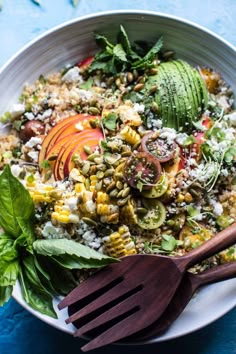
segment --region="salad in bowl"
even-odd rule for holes
[[[40,75],[34,83],[25,85],[17,102],[0,117],[2,127],[8,129],[6,134],[3,129],[0,138],[0,229],[0,304],[4,304],[11,296],[14,284],[19,280],[23,298],[31,308],[51,317],[57,317],[53,304],[53,296],[64,296],[99,268],[113,262],[118,262],[120,257],[135,254],[161,254],[182,256],[236,221],[236,147],[235,143],[236,129],[233,92],[221,73],[210,67],[193,65],[178,57],[174,50],[163,50],[165,36],[157,38],[154,43],[139,41],[132,44],[124,27],[121,24],[116,43],[100,33],[94,36],[99,48],[96,54],[64,67],[48,75]],[[195,266],[190,271],[197,273],[215,265],[236,260],[236,248],[234,246]]]

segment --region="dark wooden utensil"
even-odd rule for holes
[[[210,284],[218,282],[236,277],[236,261],[221,265],[217,266],[204,272],[200,274],[193,274],[187,272],[184,276],[172,299],[167,308],[160,318],[149,327],[142,331],[135,334],[124,340],[124,343],[145,341],[149,339],[158,335],[168,329],[174,321],[178,318],[185,308],[198,288],[208,284]]]
[[[83,347],[82,350],[86,351],[109,344],[131,335],[147,327],[157,320],[162,314],[169,304],[187,269],[197,263],[207,258],[236,243],[236,222],[234,224],[182,257],[168,257],[156,255],[137,255],[124,257],[121,262],[107,266],[92,276],[76,288],[61,301],[58,306],[61,309],[76,303],[85,299],[89,299],[90,303],[68,318],[67,323],[74,322],[81,323],[81,327],[75,332],[75,336],[88,335],[97,328],[101,329],[100,334]]]

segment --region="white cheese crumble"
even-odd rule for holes
[[[37,162],[38,160],[39,152],[37,151],[29,151],[27,155],[31,158],[33,162]]]
[[[29,141],[25,144],[25,147],[32,148],[35,146],[40,145],[42,143],[42,139],[43,138],[39,137],[35,136],[37,137],[31,137]]]
[[[222,207],[221,203],[218,202],[213,199],[210,199],[209,202],[211,206],[212,204],[213,208],[213,213],[217,216],[218,216],[222,215],[223,211],[223,207]]]
[[[16,177],[19,177],[20,174],[23,170],[23,168],[18,165],[13,165],[11,166],[11,170],[12,174]]]
[[[42,235],[47,239],[55,238],[55,239],[67,237],[70,235],[64,230],[62,228],[56,227],[50,222],[52,221],[48,221],[44,226],[44,228],[42,230]]]
[[[82,83],[83,81],[83,79],[81,75],[80,74],[80,69],[76,66],[70,69],[63,75],[62,80],[63,82],[70,83],[75,83],[77,82]]]
[[[76,197],[71,197],[69,198],[64,200],[65,205],[67,205],[72,212],[78,210],[77,204],[78,202],[78,198]]]
[[[166,128],[166,127],[162,129],[160,133],[160,138],[166,139],[168,144],[172,144],[176,138],[177,134],[175,130],[176,129],[170,128]]]
[[[139,113],[144,113],[145,109],[145,105],[143,104],[135,103],[133,108],[135,109],[133,110]]]
[[[18,117],[24,113],[25,111],[25,105],[23,104],[18,103],[20,104],[13,104],[12,108],[10,112],[11,113],[11,117],[14,119]]]
[[[23,115],[29,120],[31,120],[35,119],[35,115],[31,112],[27,112]]]

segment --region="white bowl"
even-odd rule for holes
[[[125,11],[100,13],[77,19],[63,24],[49,31],[27,45],[10,60],[0,71],[0,115],[11,108],[12,104],[16,102],[23,86],[27,82],[32,83],[42,74],[47,74],[61,68],[66,64],[73,64],[97,51],[93,36],[94,32],[102,33],[111,38],[115,38],[120,24],[124,26],[132,40],[147,40],[156,39],[161,33],[164,37],[164,47],[176,51],[178,57],[196,65],[206,65],[218,70],[236,93],[236,72],[235,68],[236,56],[236,49],[231,45],[213,33],[195,24],[176,17],[158,13],[139,11]],[[191,301],[184,312],[165,334],[148,342],[158,342],[175,338],[194,331],[208,324],[222,316],[236,305],[236,279],[205,287]],[[19,303],[36,316],[54,327],[72,334],[74,330],[73,325],[65,325],[66,311],[58,312],[59,320],[54,320],[29,308],[23,300],[18,283],[14,289],[13,296]],[[54,299],[56,307],[58,299]]]

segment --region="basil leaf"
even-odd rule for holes
[[[34,213],[34,205],[29,193],[19,181],[12,174],[9,166],[7,165],[4,170],[0,176],[0,191],[1,189],[0,198],[0,225],[6,233],[15,237],[19,236],[21,232],[17,217],[22,217],[28,220],[32,218]]]
[[[38,256],[38,259],[40,264],[43,268],[48,275],[49,273],[51,284],[56,293],[62,295],[66,295],[74,289],[78,284],[75,279],[71,271],[63,268],[59,266],[51,258],[43,256]]]
[[[13,288],[13,286],[5,286],[7,287],[0,286],[0,306],[3,306],[10,298],[12,294]]]
[[[57,315],[53,307],[53,300],[52,296],[34,287],[30,282],[24,272],[24,271],[21,270],[19,274],[19,278],[21,286],[22,295],[27,304],[34,309],[39,312],[54,318],[57,318]]]
[[[31,255],[30,255],[26,257],[25,256],[22,262],[25,275],[31,284],[37,289],[42,292],[44,292],[48,294],[50,294],[50,293],[42,284],[37,272],[37,269],[35,265],[35,260],[33,256]]]
[[[33,244],[33,248],[36,253],[46,256],[59,256],[66,255],[77,256],[75,257],[91,260],[98,260],[100,265],[105,264],[105,265],[109,263],[118,262],[118,260],[108,256],[102,254],[88,247],[78,243],[72,240],[64,239],[49,239],[45,240],[36,240]]]
[[[21,217],[17,217],[17,220],[22,232],[22,233],[15,241],[15,245],[17,246],[24,247],[29,253],[33,254],[33,250],[32,245],[35,238],[34,234],[33,225],[29,222],[25,220],[25,219]]]
[[[68,255],[63,255],[61,256],[56,256],[52,257],[53,261],[55,261],[59,265],[64,268],[71,269],[84,269],[99,268],[108,264],[110,264],[110,260],[108,259],[106,263],[106,259],[99,260],[97,259],[84,259],[83,257],[79,257]]]
[[[34,264],[37,270],[38,276],[40,279],[42,284],[51,294],[58,295],[58,293],[55,288],[54,288],[52,284],[50,275],[48,273],[44,268],[43,266],[38,260],[36,256],[34,256]]]
[[[11,285],[15,285],[16,281],[18,277],[20,266],[19,268],[19,263],[17,260],[9,262],[5,261],[1,259],[0,262],[0,286],[6,287],[7,286]]]
[[[16,249],[14,245],[14,240],[9,236],[5,234],[1,234],[3,235],[0,235],[0,257],[1,261],[5,261],[9,262],[16,259],[18,256],[17,250]]]

